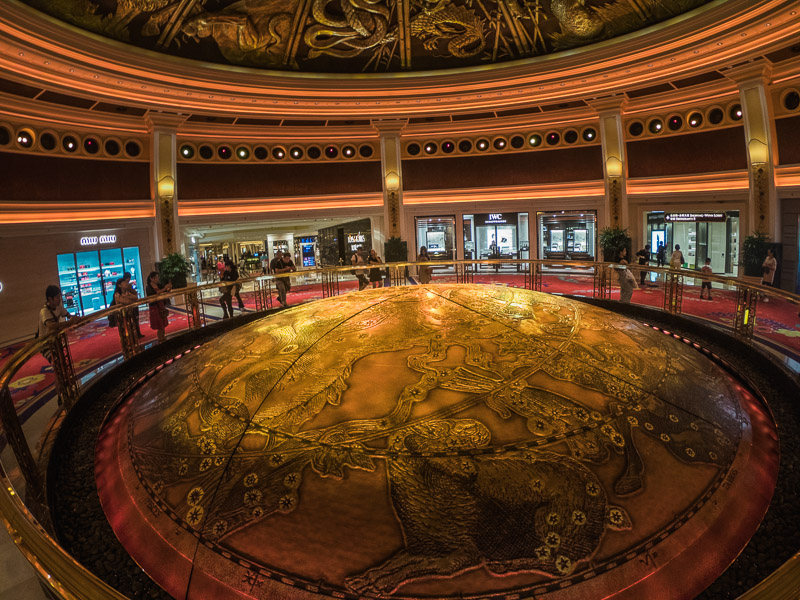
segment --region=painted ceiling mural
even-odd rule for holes
[[[665,20],[698,7],[711,0],[23,0],[30,5],[81,28],[142,47],[189,58],[241,66],[317,72],[382,72],[454,68],[502,62],[552,53],[615,37]]]

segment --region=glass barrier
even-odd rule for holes
[[[71,323],[52,335],[0,349],[0,421],[3,427],[0,439],[0,515],[21,552],[25,555],[51,594],[59,598],[124,598],[72,559],[53,539],[44,494],[44,469],[59,422],[77,401],[82,388],[122,361],[166,339],[229,318],[291,306],[372,287],[414,285],[428,281],[432,283],[469,283],[518,287],[547,293],[624,301],[694,319],[719,327],[773,355],[796,373],[800,373],[800,296],[740,279],[712,275],[703,277],[694,271],[588,262],[506,260],[394,263],[360,271],[349,267],[306,270],[284,275],[261,275],[232,282],[212,282],[172,291],[127,305],[111,307]],[[753,598],[767,597],[800,573],[798,554],[789,562],[745,596]]]

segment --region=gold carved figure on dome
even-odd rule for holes
[[[314,58],[323,54],[343,58],[355,57],[367,50],[396,41],[396,32],[390,31],[390,17],[392,12],[385,0],[312,0],[311,13],[313,24],[305,30],[304,39],[309,48],[308,57]],[[326,8],[333,3],[337,11],[330,11]]]
[[[598,547],[606,528],[627,529],[632,526],[625,509],[609,505],[600,481],[586,468],[570,457],[547,452],[513,452],[497,455],[472,455],[469,450],[489,447],[491,435],[486,425],[471,419],[435,420],[409,428],[391,436],[389,444],[390,454],[387,464],[391,499],[403,531],[405,546],[382,564],[345,580],[349,590],[361,594],[390,594],[400,586],[420,578],[449,576],[482,566],[497,575],[529,571],[555,576],[569,576],[581,562],[589,559]],[[446,452],[454,455],[441,457],[424,454]]]
[[[216,12],[203,12],[187,20],[181,28],[186,36],[196,39],[209,38],[213,39],[226,59],[231,63],[253,66],[278,66],[283,63],[288,44],[290,40],[293,16],[297,4],[296,0],[239,0]]]
[[[638,451],[643,439],[659,444],[682,463],[723,472],[736,448],[740,414],[727,383],[675,349],[681,343],[641,325],[561,298],[514,289],[442,286],[387,288],[366,301],[357,294],[309,304],[242,328],[210,342],[176,364],[130,421],[131,457],[143,482],[149,482],[152,495],[212,543],[225,547],[227,538],[273,515],[294,512],[302,503],[303,478],[322,477],[347,483],[351,472],[386,473],[391,504],[403,534],[403,546],[382,562],[350,575],[343,584],[353,592],[388,595],[411,580],[450,576],[484,565],[493,574],[533,572],[555,578],[569,576],[594,556],[607,530],[632,527],[620,500],[643,491],[646,458]],[[378,416],[362,417],[357,399],[386,388]],[[377,357],[387,370],[374,374],[360,365]],[[616,467],[601,478],[592,469],[613,459]],[[506,429],[518,432],[491,445]],[[695,402],[704,397],[701,415]]]
[[[446,41],[447,56],[458,58],[467,58],[480,54],[486,46],[483,21],[471,10],[462,5],[458,6],[450,0],[439,0],[435,2],[423,2],[423,7],[411,21],[410,29],[412,35],[422,40],[425,50],[434,51],[438,49],[440,41]]]

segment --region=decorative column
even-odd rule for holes
[[[628,227],[630,223],[626,187],[626,150],[622,116],[626,103],[626,98],[622,95],[617,95],[588,101],[598,114],[600,122],[599,127],[602,146],[605,189],[605,209],[607,226],[623,228]]]
[[[779,212],[775,176],[775,165],[777,161],[777,149],[771,96],[768,87],[771,80],[771,66],[764,58],[747,64],[729,69],[724,74],[736,83],[739,90],[748,156],[750,191],[748,218],[751,230],[768,234],[773,241],[780,241]]]
[[[379,131],[380,139],[383,194],[384,218],[387,239],[394,237],[406,239],[405,224],[402,197],[402,169],[400,135],[402,130],[407,124],[407,120],[378,120],[371,123]]]
[[[185,121],[186,116],[151,111],[144,117],[151,135],[151,181],[151,197],[154,203],[156,216],[155,221],[155,248],[157,260],[168,254],[178,251],[179,245],[176,158],[177,153],[176,140],[176,128]]]

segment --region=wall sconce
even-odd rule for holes
[[[607,176],[612,177],[621,177],[623,173],[623,163],[618,157],[614,156],[609,156],[606,161],[606,168]]]
[[[398,174],[393,171],[388,171],[385,176],[385,186],[388,191],[398,191],[400,186],[400,179]]]
[[[174,197],[175,185],[174,179],[170,176],[165,176],[158,181],[157,188],[159,197]]]
[[[759,139],[753,138],[748,142],[748,150],[751,163],[755,164],[760,163],[767,163],[769,158],[769,149],[767,145]]]

